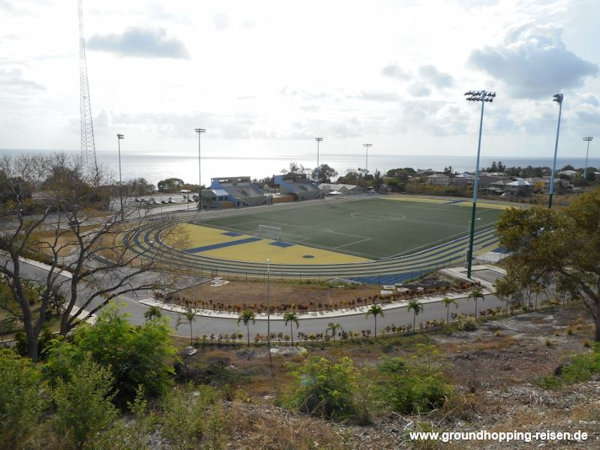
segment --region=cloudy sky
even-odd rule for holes
[[[596,0],[317,0],[224,0],[218,1],[84,0],[88,67],[97,150],[114,150],[117,132],[126,134],[128,151],[183,154],[196,152],[195,127],[208,128],[203,147],[208,155],[242,155],[299,154],[313,152],[314,136],[325,136],[321,149],[328,153],[360,152],[362,142],[373,143],[373,154],[471,154],[475,151],[479,113],[478,104],[464,101],[465,90],[484,89],[498,92],[494,104],[486,104],[484,146],[488,155],[547,156],[552,154],[558,106],[550,100],[557,91],[565,94],[560,151],[585,156],[581,136],[598,135],[600,124],[599,31],[600,3]],[[77,0],[0,0],[0,148],[79,149],[79,80]]]

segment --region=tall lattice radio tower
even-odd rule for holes
[[[78,0],[79,28],[79,55],[80,77],[80,118],[81,140],[81,153],[87,167],[97,179],[98,175],[98,167],[96,155],[93,124],[88,79],[83,20],[83,11],[82,0]]]

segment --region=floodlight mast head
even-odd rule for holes
[[[206,129],[198,128],[196,128],[195,131],[196,132],[199,134],[207,132],[206,131]]]
[[[319,142],[323,141],[324,138],[320,137],[316,137],[315,139],[318,143]]]
[[[584,141],[589,142],[593,140],[593,137],[585,137],[581,139]]]
[[[117,134],[118,141],[119,140],[120,140],[124,139],[124,135],[122,134]]]
[[[469,101],[473,101],[492,102],[497,93],[493,92],[488,92],[484,90],[480,90],[482,91],[468,91],[463,95],[467,96],[466,100]]]
[[[553,96],[553,101],[558,102],[556,103],[562,104],[564,96],[562,93],[558,93]]]

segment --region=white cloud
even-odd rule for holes
[[[327,152],[347,153],[350,141],[373,142],[379,152],[422,152],[427,149],[434,154],[471,151],[477,134],[478,106],[464,101],[463,91],[484,88],[498,91],[498,99],[485,112],[486,149],[502,137],[506,154],[545,154],[551,146],[557,111],[551,97],[557,90],[566,89],[560,142],[594,133],[592,126],[600,110],[600,79],[592,76],[597,63],[597,26],[593,19],[600,14],[600,3],[589,0],[432,0],[349,2],[344,0],[287,2],[277,0],[210,2],[139,0],[84,1],[85,32],[88,37],[88,68],[98,150],[113,149],[115,132],[126,133],[130,152],[185,152],[194,147],[196,127],[208,128],[215,155],[222,151],[268,155],[293,152],[306,147],[318,133],[327,137]],[[79,91],[77,3],[54,0],[0,0],[0,56],[0,148],[77,148],[79,144]],[[523,92],[545,100],[537,101],[522,97]]]
[[[183,42],[173,37],[168,37],[166,31],[161,28],[156,29],[144,28],[130,28],[121,34],[93,35],[87,41],[87,47],[91,50],[96,50],[110,52],[125,56],[148,58],[162,58],[185,59],[189,58],[189,54]]]
[[[395,64],[385,66],[382,70],[381,74],[387,77],[398,80],[405,81],[410,79],[411,75]]]
[[[452,76],[446,73],[439,72],[433,65],[421,65],[418,72],[421,78],[433,84],[436,88],[441,89],[454,86],[454,80]]]
[[[400,100],[400,96],[398,94],[391,92],[367,91],[363,91],[357,96],[353,96],[356,98],[367,101],[380,102],[396,102]]]
[[[223,13],[218,13],[213,16],[213,22],[215,27],[217,31],[223,31],[229,28],[230,24],[230,18],[227,14]]]
[[[600,107],[600,100],[595,96],[591,94],[587,94],[589,95],[585,95],[582,99],[582,103],[598,107]]]
[[[579,87],[583,84],[586,77],[598,75],[598,65],[584,60],[568,49],[562,39],[562,29],[554,25],[538,26],[530,23],[516,28],[508,32],[503,43],[494,47],[486,47],[482,50],[475,50],[470,54],[469,63],[473,66],[504,82],[508,92],[512,97],[539,98],[548,97],[561,90]]]
[[[427,96],[431,95],[431,89],[424,85],[416,82],[408,86],[407,91],[408,93],[414,97],[427,97]]]
[[[0,69],[0,86],[3,86],[3,91],[7,93],[25,93],[25,91],[44,91],[46,88],[42,85],[28,79],[23,76],[22,70],[18,69]]]

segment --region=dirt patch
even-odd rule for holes
[[[431,274],[417,281],[404,284],[402,293],[393,286],[389,286],[395,291],[393,295],[382,295],[382,285],[360,285],[337,281],[325,282],[272,280],[267,287],[267,281],[232,281],[224,285],[216,286],[206,283],[176,292],[168,296],[168,301],[186,306],[239,312],[247,308],[259,312],[267,310],[267,289],[269,293],[269,301],[273,311],[299,310],[304,311],[315,311],[347,308],[376,303],[385,303],[430,294],[439,294],[453,292],[463,292],[473,288],[473,284],[455,280],[440,274]]]
[[[530,432],[551,430],[575,432],[585,430],[591,438],[585,442],[572,442],[567,446],[578,449],[597,448],[600,435],[600,381],[593,381],[567,386],[560,390],[546,390],[537,386],[537,379],[552,374],[557,366],[576,355],[588,352],[593,336],[589,314],[582,305],[573,305],[486,322],[473,332],[442,332],[350,342],[325,343],[305,346],[309,355],[318,355],[333,359],[349,356],[361,370],[373,367],[382,355],[407,357],[412,354],[417,343],[435,344],[449,364],[456,391],[464,399],[451,411],[435,413],[431,416],[405,416],[397,414],[375,414],[373,426],[355,427],[311,418],[274,406],[275,399],[291,386],[290,365],[302,363],[303,355],[273,355],[273,375],[271,375],[266,347],[201,346],[198,354],[185,359],[185,363],[199,372],[200,379],[218,385],[233,383],[236,387],[232,392],[232,413],[242,421],[232,432],[236,442],[252,443],[247,448],[316,448],[309,445],[295,446],[287,443],[298,443],[295,431],[298,427],[309,430],[310,444],[321,443],[326,448],[435,448],[478,449],[532,448],[532,443],[519,442],[507,443],[472,441],[440,445],[422,446],[408,440],[406,432],[422,429],[445,431],[516,431]],[[269,430],[277,430],[278,436],[271,446],[262,447]],[[544,442],[544,448],[564,448],[565,441]]]
[[[592,326],[585,310],[580,307],[566,307],[515,316],[506,319],[487,322],[474,332],[455,333],[450,336],[438,335],[433,336],[433,340],[439,344],[453,364],[453,375],[458,382],[472,391],[493,387],[505,387],[533,381],[540,377],[552,374],[556,367],[575,354],[585,352],[585,345],[593,341]]]

